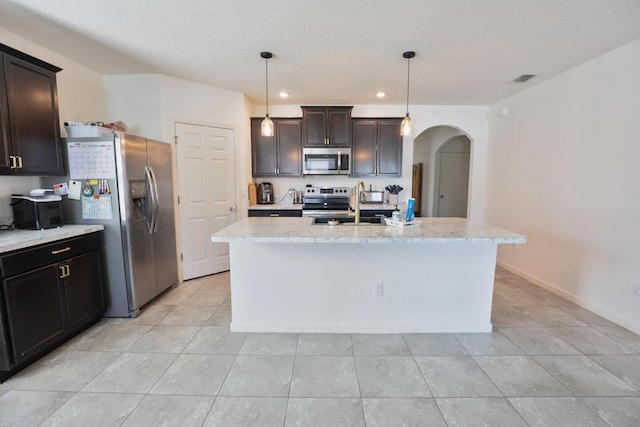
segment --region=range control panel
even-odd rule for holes
[[[350,187],[305,187],[305,196],[321,196],[330,197],[334,196],[341,197],[349,196],[351,193]]]

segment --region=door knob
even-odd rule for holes
[[[444,197],[443,193],[442,195],[441,193],[440,198],[443,199]]]
[[[229,209],[230,212],[234,212],[237,211],[237,206],[231,206]]]

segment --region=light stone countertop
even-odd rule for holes
[[[63,227],[40,230],[22,230],[0,231],[0,255],[9,252],[51,242],[94,232],[104,230],[104,225],[63,225]]]
[[[274,203],[272,204],[257,204],[249,207],[248,209],[253,210],[302,210],[302,204],[282,203]]]
[[[257,204],[249,207],[248,209],[253,210],[301,210],[303,205],[302,204],[280,203],[275,203],[273,204]],[[396,205],[388,204],[370,204],[360,203],[360,210],[395,210]]]
[[[420,225],[401,228],[382,225],[355,226],[351,225],[311,225],[312,218],[275,218],[254,217],[241,220],[213,234],[210,240],[217,242],[308,243],[469,243],[480,242],[517,244],[526,242],[525,236],[485,224],[474,223],[462,218],[419,218]]]

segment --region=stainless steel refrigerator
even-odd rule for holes
[[[84,190],[90,187],[94,194],[89,196],[83,194],[80,201],[65,197],[63,204],[65,223],[82,224],[103,224],[105,228],[105,248],[108,277],[106,317],[136,317],[143,306],[168,288],[178,283],[172,169],[172,152],[169,144],[121,132],[113,132],[100,137],[84,138],[67,138],[65,146],[71,181],[81,182]],[[98,201],[104,202],[95,211],[92,204]],[[50,184],[57,179],[48,179]]]

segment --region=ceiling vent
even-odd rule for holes
[[[513,80],[513,82],[518,83],[523,83],[528,81],[536,76],[536,74],[523,74]]]

